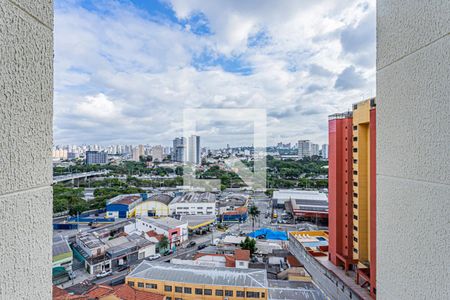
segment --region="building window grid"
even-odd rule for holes
[[[203,295],[203,289],[199,288],[195,288],[195,294],[198,295]]]
[[[192,294],[192,288],[186,287],[184,287],[184,293],[187,294]]]
[[[212,289],[204,289],[203,292],[204,295],[212,295]]]
[[[183,288],[178,286],[176,286],[175,289],[175,293],[182,293],[183,292]]]

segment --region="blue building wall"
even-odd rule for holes
[[[106,206],[106,211],[109,212],[118,212],[119,216],[119,218],[126,218],[129,210],[129,206],[126,204],[121,204],[111,203]]]

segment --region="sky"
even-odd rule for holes
[[[211,114],[197,123],[197,132],[202,138],[202,146],[214,147],[252,145],[252,136],[257,130],[250,115],[248,120],[218,119],[215,110],[238,109],[244,116],[247,109],[263,109],[266,113],[267,144],[272,145],[278,142],[295,142],[301,139],[308,139],[319,144],[327,143],[328,115],[349,110],[352,104],[375,95],[375,0],[246,0],[119,0],[55,0],[55,39],[54,144],[155,144],[170,145],[174,137],[183,135],[183,110],[188,109],[213,109]]]

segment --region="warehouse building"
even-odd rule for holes
[[[130,286],[138,290],[147,291],[163,295],[172,299],[196,300],[209,299],[226,299],[230,300],[245,299],[268,299],[268,283],[266,270],[256,269],[221,268],[222,267],[208,268],[203,266],[183,265],[178,265],[166,263],[159,263],[144,261],[129,274],[126,278],[126,283]]]
[[[147,194],[131,194],[127,195],[119,195],[107,201],[106,210],[106,217],[122,218],[126,218],[130,217],[135,207],[147,199]]]
[[[172,215],[216,215],[216,198],[215,194],[207,192],[188,192],[181,196],[176,197],[169,205],[170,213]]]
[[[169,216],[170,212],[169,205],[173,199],[172,195],[166,194],[153,194],[146,200],[136,205],[131,211],[130,215],[138,217],[145,216]]]

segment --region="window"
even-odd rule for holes
[[[165,285],[164,288],[165,291],[170,292],[172,291],[172,286]]]
[[[130,281],[129,280],[128,284],[130,287],[134,287],[134,282]]]
[[[183,292],[183,288],[181,287],[177,287],[176,285],[175,290],[175,292],[178,293],[182,293]]]
[[[357,130],[358,129],[356,125],[354,127],[353,125],[353,130]]]
[[[204,295],[212,295],[212,289],[204,289]]]
[[[353,206],[356,210],[358,207],[358,205],[357,204],[353,204]]]
[[[245,297],[245,292],[243,291],[236,291],[236,297],[243,297],[241,298]]]
[[[357,193],[353,193],[354,198],[355,197],[358,197],[358,194]]]
[[[223,290],[216,290],[215,293],[216,296],[223,296],[224,292]]]
[[[192,288],[188,287],[184,287],[184,293],[187,294],[192,294]]]
[[[358,253],[358,249],[354,248],[353,251],[354,253]]]
[[[358,216],[356,215],[354,215],[353,218],[354,220],[358,220]]]
[[[255,292],[247,291],[246,293],[246,297],[249,298],[259,298],[259,292]]]
[[[353,162],[355,164],[357,164],[358,160],[356,159],[354,159]]]
[[[357,182],[353,182],[353,186],[357,187],[358,185],[358,183]]]
[[[353,152],[356,153],[358,152],[358,149],[357,148],[353,148]]]
[[[265,298],[265,293],[263,291],[261,294],[261,298]]]
[[[166,300],[172,300],[172,298],[170,297],[166,297]]]
[[[358,241],[357,237],[355,237],[352,239],[356,242],[358,242]]]
[[[353,175],[358,175],[358,174],[357,170],[354,170],[353,173]]]
[[[353,226],[353,229],[356,231],[358,231],[358,227],[357,226]]]
[[[233,297],[233,291],[231,290],[225,290],[225,296],[232,297]]]
[[[244,262],[241,262],[240,260],[239,265],[240,266],[244,266]]]
[[[137,288],[144,288],[144,283],[142,282],[138,282],[137,286],[139,287]]]
[[[195,294],[198,295],[202,295],[203,294],[203,290],[200,288],[195,288]]]
[[[157,284],[150,283],[146,283],[146,288],[153,289],[157,289]]]
[[[354,135],[353,140],[353,141],[357,141],[358,140],[356,135],[355,137]]]

